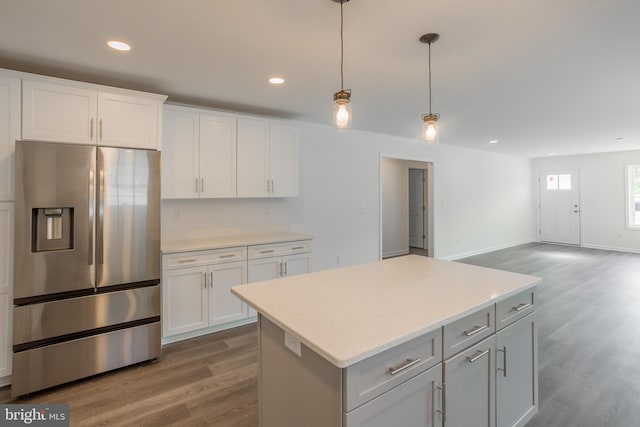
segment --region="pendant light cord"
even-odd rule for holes
[[[343,6],[344,0],[341,0],[340,4],[341,10],[340,8],[341,13],[340,30],[341,52],[341,90],[344,91],[344,75],[343,71],[344,57],[344,49],[343,26],[344,28],[343,21],[344,23],[343,16]]]
[[[428,43],[428,79],[429,99],[429,112],[430,116],[432,114],[431,99],[431,47],[431,43]]]

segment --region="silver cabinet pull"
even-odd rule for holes
[[[529,303],[522,303],[518,306],[512,308],[516,311],[519,312],[526,309],[532,305]]]
[[[199,186],[198,188],[199,181],[198,178],[195,178],[195,193],[196,193],[200,192],[198,190]]]
[[[104,120],[100,119],[99,124],[99,138],[101,142],[103,138],[103,121]]]
[[[270,250],[261,250],[260,252],[261,254],[270,253],[274,252],[274,250],[272,249],[268,249]]]
[[[292,247],[291,250],[300,250],[306,248],[303,246],[299,246],[295,247]]]
[[[94,130],[94,118],[91,118],[90,125],[90,138],[91,142],[93,140]]]
[[[278,264],[278,276],[282,277],[283,275],[283,264],[284,263],[280,262]]]
[[[388,373],[391,375],[395,375],[419,363],[422,359],[418,358],[413,360],[409,359],[406,359],[406,363],[405,363],[401,366],[394,368],[393,367],[389,368]]]
[[[200,190],[202,192],[204,192],[204,178],[201,178],[200,183],[201,181]]]
[[[469,337],[473,336],[489,328],[487,327],[489,326],[483,325],[481,326],[476,326],[470,330],[464,331],[464,334]]]
[[[213,276],[213,272],[210,272],[210,288],[213,288],[213,284],[214,280]]]
[[[495,368],[499,371],[502,371],[504,377],[507,377],[507,350],[506,346],[503,346],[503,348],[496,351],[504,353],[503,354],[503,368]]]
[[[467,359],[469,363],[473,363],[489,353],[490,351],[490,349],[488,349],[484,351],[478,350],[476,355],[472,357],[468,356]]]
[[[445,390],[446,384],[442,382],[442,386],[435,385],[435,380],[432,384],[432,405],[433,409],[432,418],[432,425],[434,426],[438,425],[435,422],[435,414],[438,413],[442,416],[442,423],[446,422],[446,405]],[[438,410],[435,406],[435,392],[436,390],[440,391],[441,395],[442,408]]]
[[[271,181],[271,192],[274,193],[275,191],[275,183],[273,179]]]
[[[266,182],[266,192],[269,193],[270,191],[270,180],[267,179]]]
[[[287,276],[288,274],[287,266],[287,262],[286,261],[282,263],[284,271],[283,274],[283,276]]]
[[[219,258],[231,258],[237,256],[234,254],[228,254],[224,255],[220,255]]]
[[[202,274],[204,289],[208,288],[207,287],[207,277],[206,272],[203,272]]]
[[[197,261],[196,259],[188,259],[184,260],[178,260],[178,263],[189,263]]]

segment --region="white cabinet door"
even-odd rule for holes
[[[29,140],[90,144],[95,144],[97,131],[97,91],[75,87],[37,81],[23,80],[22,103],[22,139]]]
[[[0,379],[11,375],[12,347],[12,312],[13,308],[12,293],[13,242],[13,203],[0,203]],[[0,386],[6,383],[0,380]]]
[[[158,150],[158,114],[159,104],[155,99],[103,92],[99,92],[98,97],[98,145],[131,148],[140,148],[154,150]]]
[[[162,183],[162,198],[199,198],[199,118],[198,114],[165,106],[163,122]]]
[[[311,255],[307,253],[305,254],[300,254],[284,256],[283,259],[283,264],[284,264],[282,268],[284,276],[291,276],[308,273],[311,271]]]
[[[405,427],[430,427],[443,425],[442,415],[439,411],[442,407],[441,394],[438,388],[442,386],[442,364],[438,365],[422,373],[343,416],[343,424],[347,427],[388,427],[392,426]],[[476,425],[472,423],[466,426]]]
[[[271,125],[269,130],[270,152],[270,158],[269,175],[272,182],[271,197],[298,197],[298,160],[297,137],[297,128],[289,126],[275,125]]]
[[[237,125],[237,197],[269,197],[270,193],[269,181],[269,128],[268,123],[264,122],[239,119]]]
[[[230,292],[231,287],[237,285],[247,283],[247,266],[246,262],[235,262],[210,265],[209,270],[210,277],[209,300],[210,307],[209,314],[209,324],[213,326],[245,318],[247,317],[247,305]]]
[[[0,76],[0,201],[10,201],[14,199],[14,187],[13,154],[15,150],[15,141],[20,139],[20,80],[16,78]]]
[[[495,427],[495,336],[492,336],[444,361],[444,381],[446,385],[446,427]]]
[[[524,426],[537,412],[538,390],[537,333],[536,313],[532,313],[500,331],[496,335],[497,344],[496,375],[496,427]]]
[[[220,117],[213,115],[199,114],[200,140],[199,162],[200,180],[200,197],[212,198],[221,197],[231,198],[236,196],[236,120],[232,118]]]
[[[209,323],[207,277],[207,267],[191,267],[164,271],[162,282],[163,306],[163,336],[165,337],[207,327]]]
[[[275,279],[281,277],[282,257],[274,257],[270,258],[267,258],[248,261],[248,283]]]

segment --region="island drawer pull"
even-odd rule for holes
[[[488,349],[484,351],[478,350],[476,356],[471,357],[469,356],[468,355],[467,359],[469,363],[473,363],[479,359],[486,355],[490,352],[490,349]]]
[[[195,262],[198,260],[193,258],[192,259],[178,260],[178,263],[186,263]]]
[[[236,254],[228,254],[224,255],[220,255],[219,258],[231,258],[236,256]]]
[[[481,326],[476,326],[472,329],[470,330],[464,331],[464,334],[469,337],[473,336],[489,328],[487,327],[489,326],[483,325]]]
[[[518,312],[522,311],[531,306],[531,304],[529,303],[522,303],[518,305],[520,306],[514,307],[513,308],[514,310]]]
[[[268,250],[261,250],[260,252],[261,254],[270,253],[274,252],[274,249],[270,249]]]
[[[504,345],[502,349],[497,349],[497,352],[502,352],[503,354],[503,368],[495,368],[499,371],[502,371],[504,377],[507,377],[507,347],[505,346]]]
[[[408,359],[406,359],[406,363],[399,367],[395,368],[389,368],[388,373],[391,375],[395,375],[421,362],[421,360],[422,359],[418,358],[414,360]]]
[[[306,248],[303,246],[299,246],[295,247],[292,247],[291,250],[300,250]]]

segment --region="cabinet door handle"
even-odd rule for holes
[[[529,303],[522,303],[517,306],[518,307],[513,307],[514,310],[518,312],[519,312],[526,309],[532,305]]]
[[[261,250],[260,253],[263,254],[270,253],[274,252],[274,249],[270,249],[268,250]]]
[[[481,326],[476,326],[470,330],[464,331],[464,334],[469,337],[473,336],[489,328],[487,327],[489,326],[483,325]]]
[[[486,355],[489,354],[490,350],[491,349],[488,349],[484,351],[478,350],[476,355],[472,357],[468,356],[467,359],[469,363],[473,363],[481,358]]]
[[[100,119],[99,124],[99,137],[100,141],[102,141],[103,135],[103,121],[104,120]]]
[[[274,193],[275,191],[275,183],[273,179],[271,181],[271,192]]]
[[[295,247],[292,247],[291,250],[299,250],[304,249],[304,246],[299,246]]]
[[[90,125],[90,138],[91,142],[93,140],[94,130],[94,118],[91,118]]]
[[[214,280],[213,272],[210,272],[210,288],[213,288]]]
[[[287,263],[286,261],[282,263],[284,271],[283,276],[287,276],[288,274]]]
[[[283,266],[282,262],[279,262],[278,265],[278,276],[281,277],[283,276]]]
[[[189,263],[197,261],[196,259],[188,259],[184,260],[178,260],[178,263]]]
[[[198,188],[199,181],[198,178],[195,178],[195,193],[196,193],[200,192],[198,190],[199,186]]]
[[[391,375],[395,375],[419,363],[422,359],[418,358],[413,360],[409,359],[406,359],[406,363],[398,367],[394,368],[393,367],[389,368],[388,373]]]
[[[434,426],[438,425],[435,422],[435,414],[437,413],[441,414],[442,418],[442,424],[444,424],[446,420],[446,409],[445,390],[446,384],[442,382],[442,386],[435,385],[435,380],[432,384],[432,406],[433,410],[432,417],[432,425]],[[436,409],[435,404],[435,392],[436,390],[440,391],[441,395],[442,409]]]
[[[237,256],[234,254],[228,254],[224,255],[220,255],[219,258],[231,258]]]
[[[208,288],[207,287],[207,277],[206,272],[204,272],[202,273],[203,279],[204,289]]]
[[[504,353],[503,354],[503,368],[495,368],[499,371],[502,371],[503,373],[503,377],[507,377],[507,350],[506,346],[503,346],[503,348],[496,351]]]
[[[266,192],[269,193],[270,191],[270,180],[267,179],[266,182]]]
[[[202,177],[200,181],[201,182],[200,189],[201,192],[204,192],[204,180]]]

